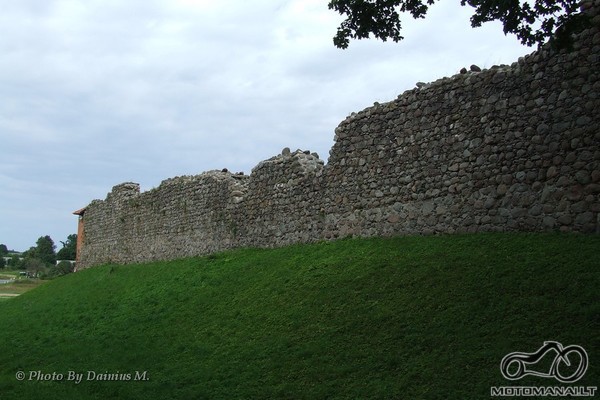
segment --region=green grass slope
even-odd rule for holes
[[[600,236],[548,234],[481,234],[381,239],[355,239],[267,250],[245,249],[202,258],[128,266],[101,266],[61,278],[0,304],[0,399],[489,399],[491,386],[567,386],[552,379],[532,377],[507,382],[498,369],[503,356],[514,351],[535,352],[547,339],[585,347],[589,356],[589,371],[575,386],[598,386],[600,382]],[[80,383],[70,380],[69,371],[83,375]],[[18,372],[24,372],[25,380],[17,380]]]

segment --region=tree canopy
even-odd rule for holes
[[[49,266],[53,266],[56,262],[55,244],[54,243],[50,236],[46,235],[39,238],[36,243],[36,247],[31,247],[28,251],[23,254],[26,259],[35,259],[39,260],[45,264]]]
[[[60,241],[63,246],[58,252],[57,257],[58,260],[75,260],[76,256],[77,236],[76,234],[72,234],[68,236],[66,241]]]
[[[530,46],[548,41],[555,47],[569,47],[572,42],[572,34],[582,29],[590,23],[587,15],[579,13],[580,0],[536,0],[532,3],[519,0],[461,0],[461,5],[469,5],[475,9],[471,19],[471,27],[478,27],[487,22],[496,20],[502,23],[505,34],[515,34],[521,43]],[[375,38],[385,41],[389,39],[397,42],[405,38],[401,34],[401,13],[407,13],[416,19],[425,17],[429,7],[437,0],[330,0],[328,7],[346,17],[339,27],[333,41],[335,46],[343,49],[347,48],[351,39],[368,39],[372,33]]]

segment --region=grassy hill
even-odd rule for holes
[[[600,236],[549,234],[479,234],[381,239],[353,239],[268,250],[244,249],[206,257],[130,266],[106,265],[63,277],[0,304],[0,400],[11,399],[481,399],[490,398],[490,386],[561,386],[556,380],[533,377],[507,382],[498,369],[502,357],[513,351],[535,352],[547,339],[585,347],[591,361],[587,373],[577,386],[600,385]],[[38,380],[39,374],[63,374],[62,380]],[[84,375],[80,384],[69,380],[69,370]],[[26,373],[24,382],[15,377],[19,371]]]

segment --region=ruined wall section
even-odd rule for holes
[[[248,185],[249,195],[238,217],[240,228],[240,243],[245,246],[253,246],[268,247],[315,240],[321,238],[322,224],[321,195],[320,184],[324,163],[317,154],[299,150],[293,152],[285,148],[282,154],[260,163],[252,171]]]
[[[124,249],[127,243],[122,241],[124,214],[129,211],[126,206],[128,200],[139,195],[140,189],[137,183],[128,182],[113,187],[113,188],[104,201],[94,199],[86,208],[83,214],[84,224],[84,235],[83,246],[77,250],[79,262],[77,269],[90,265],[112,260],[117,255],[125,254]],[[120,260],[126,256],[120,256]]]
[[[319,224],[315,217],[320,210],[318,190],[318,182],[324,163],[317,154],[298,150],[294,152],[285,149],[283,153],[257,165],[249,176],[222,171],[210,171],[197,176],[186,176],[165,180],[156,188],[142,194],[138,184],[126,183],[115,186],[104,201],[95,200],[86,208],[84,216],[85,241],[81,253],[80,268],[102,263],[127,263],[178,258],[210,253],[236,247],[252,246],[269,247],[313,240],[321,236]]]
[[[83,247],[81,267],[108,262],[124,263],[166,259],[204,254],[237,246],[236,222],[233,217],[247,190],[247,176],[232,174],[228,172],[211,171],[197,176],[185,176],[163,181],[158,188],[139,194],[139,185],[128,183],[115,186],[105,201],[96,200],[87,207],[84,215],[85,225],[85,239]]]
[[[593,25],[578,37],[572,52],[555,52],[546,46],[508,66],[496,66],[479,72],[478,68],[407,91],[389,103],[377,104],[347,118],[335,131],[335,142],[326,166],[314,153],[285,149],[280,155],[259,163],[248,177],[215,170],[194,177],[181,177],[165,181],[157,188],[141,194],[137,184],[128,183],[116,186],[104,201],[95,200],[84,210],[85,236],[79,268],[107,262],[123,263],[185,257],[245,246],[268,247],[342,237],[514,230],[600,232],[600,17],[597,6],[589,10]]]
[[[336,139],[329,161],[327,175],[328,201],[323,208],[335,211],[328,214],[326,232],[333,237],[351,234],[362,236],[420,233],[522,230],[535,231],[550,230],[594,232],[598,229],[599,194],[600,92],[600,16],[593,18],[594,27],[582,33],[575,45],[575,51],[555,53],[547,47],[508,66],[499,66],[480,72],[470,71],[405,92],[393,102],[375,105],[346,119],[336,130]]]

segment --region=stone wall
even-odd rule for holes
[[[314,153],[285,149],[281,154],[258,164],[248,176],[221,171],[166,180],[157,188],[141,194],[136,183],[116,185],[104,201],[95,200],[84,210],[85,241],[79,250],[80,268],[107,262],[128,263],[199,255],[236,247],[267,247],[352,236],[522,230],[527,231],[573,231],[591,233],[600,231],[600,20],[598,0],[589,10],[594,25],[578,36],[573,51],[556,52],[546,46],[508,66],[496,66],[480,72],[477,68],[409,90],[392,102],[372,106],[347,118],[335,129],[335,141],[327,165]]]

